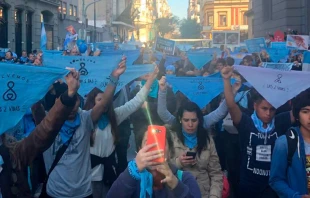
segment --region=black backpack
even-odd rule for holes
[[[291,166],[292,164],[292,159],[295,152],[297,148],[298,141],[298,137],[299,137],[297,132],[294,128],[291,128],[286,132],[286,136],[288,148],[288,153],[287,158],[288,166]]]

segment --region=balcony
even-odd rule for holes
[[[38,0],[41,2],[50,4],[55,6],[59,6],[59,0]]]

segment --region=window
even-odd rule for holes
[[[248,25],[248,19],[246,15],[245,17],[245,11],[242,11],[241,14],[241,20],[242,24],[240,25]]]
[[[213,12],[208,12],[207,15],[207,25],[210,26],[214,26],[214,16]]]
[[[63,14],[67,14],[67,3],[65,2],[63,2],[63,6],[62,11],[63,9]]]
[[[69,13],[70,16],[74,15],[73,14],[73,6],[74,5],[70,4]]]
[[[3,9],[4,8],[0,7],[0,18],[3,18]]]
[[[17,10],[15,10],[14,15],[15,24],[16,23],[20,23],[21,21],[21,11]]]
[[[75,16],[76,18],[77,14],[77,6],[74,6],[73,12],[73,16]]]
[[[262,4],[263,8],[262,11],[263,9],[262,13],[263,11],[262,16],[263,14],[263,20],[264,22],[272,20],[272,12],[273,12],[272,8],[273,4],[272,0],[263,0]]]
[[[223,13],[219,13],[219,25],[220,27],[224,27],[227,26],[227,13],[225,12],[221,12]]]

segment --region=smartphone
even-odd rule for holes
[[[194,160],[196,157],[196,152],[189,152],[189,150],[186,154],[186,156],[191,156]]]
[[[166,129],[164,126],[150,125],[149,127],[148,125],[147,138],[147,145],[154,144],[156,143],[158,145],[148,150],[150,151],[161,150],[165,151],[166,143]],[[165,161],[165,156],[161,157],[154,160],[152,161],[162,163]]]

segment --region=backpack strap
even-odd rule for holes
[[[177,173],[177,177],[179,181],[182,181],[183,175],[183,171],[182,170],[178,170]]]
[[[291,128],[286,132],[286,136],[288,148],[288,153],[287,158],[288,166],[291,166],[292,164],[292,159],[295,152],[297,148],[298,142],[298,134],[295,129]]]

